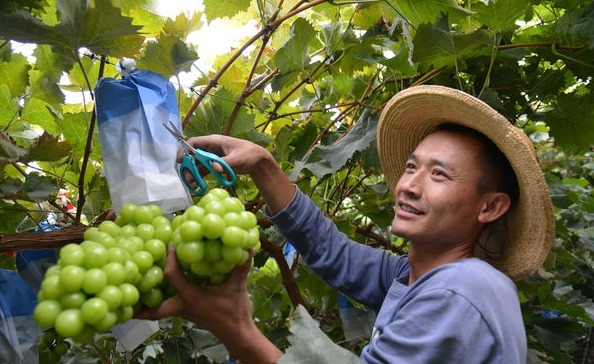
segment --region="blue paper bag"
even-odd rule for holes
[[[33,312],[37,301],[36,296],[31,289],[17,273],[11,270],[0,269],[0,363],[14,363],[33,364],[38,362],[38,353],[37,344],[40,330],[33,318]]]
[[[177,152],[181,145],[179,141],[167,131],[163,124],[171,120],[181,131],[181,124],[175,90],[172,84],[159,74],[146,70],[134,70],[130,72],[122,72],[123,79],[102,78],[95,87],[95,106],[106,177],[114,210],[118,215],[122,204],[130,202],[138,205],[157,204],[166,214],[184,209],[192,204],[191,196],[182,183],[178,171],[176,160]]]

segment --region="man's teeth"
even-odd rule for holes
[[[412,207],[405,205],[401,205],[401,209],[407,212],[413,213],[415,214],[419,214],[420,212],[415,209],[412,208]]]

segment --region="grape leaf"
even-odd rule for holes
[[[579,18],[575,19],[575,21],[571,23],[571,32],[575,35],[579,37],[583,37],[587,42],[590,48],[594,48],[594,2],[590,2],[584,9],[576,9],[575,12],[579,12]],[[567,12],[569,13],[563,15],[563,19],[567,16],[571,16],[571,12]]]
[[[92,52],[119,57],[136,55],[144,38],[138,34],[140,26],[132,25],[132,18],[122,15],[119,8],[112,6],[110,0],[95,0],[95,7],[89,8],[87,1],[71,0],[56,0],[56,6],[59,16],[59,23],[54,26],[47,25],[30,13],[22,9],[7,15],[0,15],[0,36],[25,43],[47,44],[52,46],[65,57],[74,60],[78,57],[78,50],[82,47],[88,47]]]
[[[57,186],[56,182],[49,178],[40,176],[38,173],[34,172],[35,173],[29,173],[26,178],[23,186],[23,190],[28,198],[32,201],[41,202],[51,200],[51,196],[55,196],[58,192],[59,188]]]
[[[445,65],[451,66],[455,64],[466,52],[489,45],[491,41],[489,36],[481,29],[470,34],[452,34],[448,27],[448,22],[446,17],[442,17],[435,25],[429,25],[425,24],[420,26],[413,40],[414,48],[413,57],[413,61],[418,62],[421,67],[432,67],[436,68]]]
[[[137,54],[144,38],[138,33],[141,27],[131,23],[133,19],[122,15],[119,8],[112,6],[110,0],[95,0],[95,7],[90,9],[80,32],[81,44],[76,49],[82,46],[88,47],[92,52],[102,55],[108,55],[119,58],[124,56],[131,57]]]
[[[274,57],[276,64],[281,72],[288,72],[298,70],[304,70],[310,61],[309,53],[308,52],[309,44],[315,35],[315,31],[310,23],[304,19],[300,18],[291,25],[291,37],[277,52]]]
[[[6,126],[16,117],[19,110],[19,99],[11,97],[9,86],[5,84],[0,84],[0,126]]]
[[[212,102],[207,104],[202,103],[196,111],[196,115],[192,118],[192,122],[187,125],[184,131],[188,135],[224,134],[226,130],[238,96],[227,89],[221,86],[212,97]],[[245,108],[241,108],[234,120],[230,135],[238,137],[243,136],[254,128],[254,117],[247,112]]]
[[[167,34],[161,33],[156,41],[148,42],[144,56],[138,60],[137,64],[139,69],[147,69],[160,74],[167,78],[182,71],[190,71],[191,66],[198,58],[196,51],[189,47],[176,34]]]
[[[452,21],[458,23],[461,19],[473,13],[461,7],[455,0],[388,0],[380,3],[385,15],[390,19],[400,16],[404,17],[415,29],[420,25],[428,23],[431,24],[435,22],[437,17],[442,13],[447,14]]]
[[[240,0],[204,0],[205,15],[209,19],[223,18],[226,17],[230,18],[242,11],[246,11],[250,5],[250,1]]]
[[[0,84],[4,84],[8,85],[10,89],[10,93],[12,97],[18,97],[25,92],[28,80],[28,72],[31,68],[25,56],[21,55],[13,55],[10,61],[0,63]],[[0,28],[1,26],[1,15],[0,18]]]
[[[550,133],[554,138],[557,145],[567,148],[575,148],[584,149],[589,147],[594,139],[594,110],[591,106],[594,98],[590,94],[583,96],[575,94],[560,94],[556,102],[554,110],[546,113],[545,116],[546,123],[550,126]]]
[[[174,21],[172,18],[167,20],[164,26],[163,31],[167,34],[177,35],[181,39],[186,39],[190,33],[200,30],[204,24],[201,13],[193,13],[189,19],[183,12],[182,14],[178,14]]]
[[[478,19],[486,25],[493,29],[497,33],[501,33],[507,31],[512,31],[517,27],[516,22],[518,20],[522,20],[524,16],[530,9],[530,2],[526,0],[490,0],[487,5],[479,1],[475,8],[478,12]]]
[[[29,73],[29,81],[30,83],[29,96],[46,102],[57,109],[61,107],[60,104],[64,104],[65,97],[57,83],[45,77],[43,72],[36,70],[31,70]]]
[[[328,146],[320,145],[315,147],[310,154],[306,156],[300,161],[296,161],[294,168],[289,175],[290,179],[295,179],[302,169],[306,169],[313,173],[316,177],[320,178],[328,174],[336,172],[345,166],[350,158],[354,156],[356,152],[362,152],[374,145],[377,133],[376,129],[377,123],[377,118],[370,116],[371,111],[367,108],[362,114],[359,120],[351,130],[342,138]]]
[[[58,127],[49,105],[45,101],[35,98],[30,98],[25,103],[21,112],[21,120],[26,121],[33,125],[38,125],[42,127],[42,129],[52,134],[57,135],[59,131]]]
[[[68,155],[72,149],[69,143],[65,141],[59,141],[59,138],[54,137],[46,132],[43,133],[29,149],[29,152],[25,161],[24,162],[26,163],[34,161],[57,161]]]
[[[49,82],[57,83],[62,75],[64,68],[67,68],[68,63],[56,53],[52,51],[50,47],[42,44],[37,46],[33,54],[36,58],[35,69],[42,72],[44,78]]]
[[[81,112],[81,113],[63,113],[63,119],[58,121],[58,126],[59,124],[61,134],[70,142],[76,160],[80,160],[83,156],[85,146],[87,137],[87,126],[85,122],[86,120],[85,114]],[[93,143],[93,150],[99,149],[99,143]],[[93,156],[100,158],[100,153],[98,152]]]
[[[311,364],[334,363],[361,363],[359,357],[334,343],[319,327],[319,323],[313,319],[302,305],[298,305],[293,313],[290,322],[290,330],[292,334],[288,339],[291,344],[286,350],[284,355],[278,360],[278,364],[310,363]]]
[[[0,132],[0,166],[8,163],[15,162],[19,160],[26,154],[26,149],[25,149],[14,144],[12,141],[7,138],[5,134]]]

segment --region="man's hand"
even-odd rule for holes
[[[139,319],[157,319],[172,316],[181,317],[193,322],[217,336],[233,356],[246,363],[274,363],[283,354],[258,329],[253,322],[247,286],[247,277],[251,264],[251,256],[245,264],[236,268],[224,283],[214,286],[199,286],[186,279],[177,261],[174,245],[170,244],[165,267],[164,273],[176,292],[174,296],[164,301],[160,306],[150,309],[143,309],[135,317]]]
[[[296,190],[294,185],[289,180],[279,166],[270,152],[264,148],[249,141],[222,135],[210,135],[188,138],[188,143],[195,147],[218,155],[233,169],[236,174],[248,174],[262,195],[269,210],[273,215],[282,210],[292,199]],[[217,172],[223,173],[223,167],[213,162],[213,166]],[[184,177],[191,185],[194,181],[188,171]],[[179,150],[178,161],[182,161],[183,149]],[[200,172],[206,174],[206,168],[201,168]]]

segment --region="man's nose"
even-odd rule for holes
[[[401,178],[398,184],[400,188],[400,192],[404,193],[410,196],[419,197],[422,192],[422,174],[418,170],[413,173],[405,173]]]

